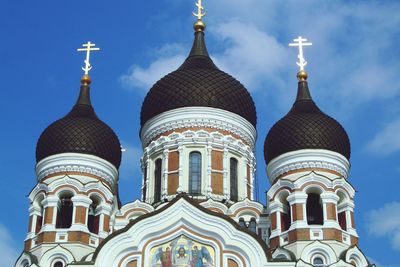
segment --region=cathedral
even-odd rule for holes
[[[255,147],[257,136],[257,116],[255,104],[247,89],[237,80],[219,68],[210,57],[206,47],[203,2],[198,0],[192,50],[180,67],[154,84],[143,101],[140,117],[140,137],[143,150],[141,157],[142,182],[140,199],[124,204],[119,199],[119,169],[121,161],[121,145],[116,133],[97,116],[90,97],[90,53],[98,49],[90,42],[78,51],[86,52],[85,66],[76,103],[66,115],[46,128],[39,137],[36,149],[36,173],[37,183],[29,194],[29,224],[23,250],[14,267],[91,267],[308,267],[364,267],[373,266],[358,247],[358,236],[354,220],[354,206],[355,189],[349,181],[350,157],[350,141],[344,128],[334,119],[323,112],[313,100],[308,86],[303,47],[312,44],[300,36],[291,46],[298,47],[297,97],[288,113],[273,126],[265,138],[264,153],[270,187],[266,194],[266,204],[255,200],[255,174],[256,170]]]

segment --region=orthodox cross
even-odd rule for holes
[[[196,4],[198,11],[197,9],[197,13],[193,12],[193,14],[198,20],[202,20],[202,19],[206,14],[206,12],[203,12],[204,8],[202,5],[202,0],[198,0],[198,2]]]
[[[85,63],[85,67],[82,67],[82,69],[85,73],[85,75],[88,75],[89,71],[93,68],[92,67],[90,63],[90,52],[93,51],[98,51],[101,49],[94,46],[96,45],[94,44],[89,41],[88,43],[81,45],[85,48],[78,48],[77,50],[78,52],[85,51],[86,51],[86,58],[84,62]]]
[[[309,42],[307,42],[308,40],[299,36],[298,38],[293,40],[294,42],[295,43],[290,43],[289,46],[295,46],[299,47],[299,52],[298,57],[299,61],[295,63],[300,67],[300,71],[304,71],[304,68],[307,64],[307,62],[304,57],[303,51],[303,47],[306,46],[310,46],[313,44]]]

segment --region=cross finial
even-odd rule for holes
[[[88,43],[81,45],[85,48],[78,48],[77,50],[78,52],[85,51],[86,53],[86,58],[84,62],[85,63],[85,67],[82,67],[82,69],[87,77],[89,72],[92,68],[92,67],[90,63],[90,52],[93,51],[98,51],[101,49],[96,47],[95,48],[95,44],[89,41]]]
[[[198,2],[196,4],[198,11],[197,9],[197,13],[193,12],[193,14],[198,20],[202,20],[202,19],[206,14],[206,12],[203,12],[204,8],[202,5],[202,0],[198,0]]]
[[[304,72],[304,68],[307,64],[307,62],[304,57],[303,51],[303,47],[306,46],[310,46],[313,44],[309,42],[306,41],[309,41],[305,38],[302,38],[300,35],[298,38],[293,40],[294,42],[295,43],[290,43],[289,46],[296,46],[299,48],[299,52],[298,56],[299,62],[298,60],[297,64],[300,68],[300,72]]]

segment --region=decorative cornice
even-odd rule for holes
[[[237,153],[239,153],[249,161],[255,163],[255,158],[254,153],[251,147],[244,143],[239,139],[234,138],[230,135],[223,135],[217,131],[211,133],[202,130],[196,131],[189,130],[182,133],[178,133],[174,132],[167,136],[162,136],[155,140],[150,143],[144,150],[143,156],[142,160],[147,159],[149,155],[163,152],[166,148],[175,147],[178,145],[182,149],[182,145],[188,145],[192,144],[208,146],[225,148],[233,150]]]
[[[267,167],[267,173],[269,177],[271,183],[273,183],[276,178],[282,175],[291,171],[306,169],[324,169],[337,172],[345,178],[348,178],[350,164],[345,157],[338,153],[327,150],[319,149],[305,149],[286,153],[276,158],[269,163]]]
[[[257,135],[256,130],[252,124],[240,116],[234,113],[216,108],[204,107],[185,107],[164,112],[158,115],[146,122],[141,131],[141,138],[143,147],[145,147],[155,138],[166,132],[184,128],[195,128],[199,127],[206,128],[213,128],[231,132],[241,138],[252,147],[254,147]]]
[[[99,177],[105,179],[109,184],[114,185],[118,178],[118,170],[110,163],[96,156],[84,154],[76,153],[63,153],[61,154],[54,155],[46,158],[37,163],[36,168],[36,174],[38,181],[50,175],[58,173],[75,172],[85,173]]]

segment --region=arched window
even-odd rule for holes
[[[230,197],[232,201],[238,201],[238,161],[234,158],[230,158]]]
[[[71,198],[72,198],[72,194],[70,193],[66,193],[60,196],[60,201],[58,207],[56,224],[56,228],[70,228],[72,223],[73,208],[73,204]]]
[[[154,202],[160,202],[161,200],[161,189],[162,171],[162,159],[157,159],[155,162],[154,177],[155,181],[154,190]]]
[[[324,260],[320,257],[315,257],[313,260],[313,267],[325,267]]]
[[[346,200],[346,195],[342,192],[339,191],[338,194],[339,199],[337,208],[338,212],[338,221],[341,228],[342,229],[345,231],[347,231],[347,227],[346,212],[343,208],[345,204]]]
[[[282,230],[283,232],[289,230],[291,223],[291,209],[290,205],[285,198],[284,207],[284,211],[285,212],[281,213],[281,224]]]
[[[96,197],[92,196],[91,198],[92,202],[89,208],[88,213],[88,228],[91,233],[98,234],[99,230],[99,220],[100,214],[99,216],[96,212],[96,210],[100,203],[100,200]]]
[[[38,196],[37,202],[36,202],[39,209],[39,213],[41,214],[36,216],[36,221],[35,234],[38,234],[40,231],[42,227],[43,223],[43,217],[44,209],[42,203],[41,203],[44,198],[42,195],[39,198]]]
[[[189,194],[196,195],[200,195],[201,193],[201,180],[202,176],[201,171],[201,164],[202,166],[201,159],[201,153],[199,152],[191,152],[189,156]]]
[[[65,265],[60,261],[58,261],[54,263],[53,267],[62,267]]]
[[[307,215],[307,221],[309,225],[323,225],[323,208],[321,202],[320,195],[315,193],[310,193],[308,195],[306,207]]]
[[[256,233],[256,229],[257,225],[256,220],[255,218],[251,218],[249,224],[248,229],[253,232]]]

